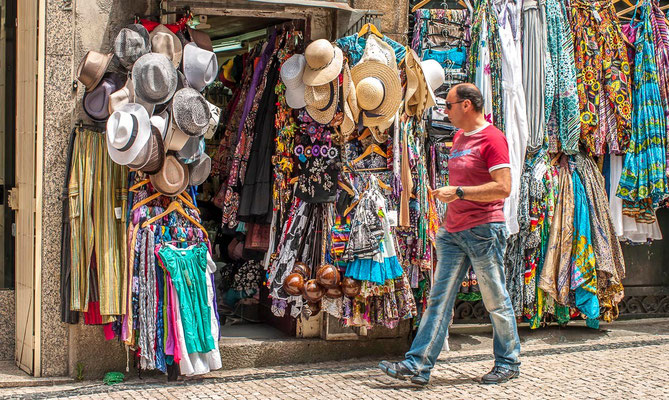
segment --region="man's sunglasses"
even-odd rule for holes
[[[461,101],[453,102],[453,103],[446,101],[445,105],[448,110],[451,110],[452,106],[455,104],[461,103],[465,101],[466,100],[459,100]]]

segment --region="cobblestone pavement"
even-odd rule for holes
[[[435,399],[450,398],[539,399],[552,398],[637,399],[645,398],[669,399],[669,321],[648,330],[627,327],[615,332],[585,332],[584,337],[572,338],[551,334],[540,336],[524,335],[520,378],[500,386],[486,386],[476,383],[475,379],[491,368],[492,360],[489,334],[482,335],[483,341],[475,335],[463,336],[456,346],[442,353],[428,387],[420,388],[387,377],[376,368],[378,360],[362,360],[216,372],[203,379],[190,379],[167,384],[165,378],[134,380],[110,387],[96,382],[0,390],[0,398],[30,398],[41,399],[64,398],[91,399],[277,399]]]

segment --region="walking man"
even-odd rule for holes
[[[413,384],[426,385],[429,381],[430,373],[444,344],[460,284],[464,279],[470,262],[476,274],[484,303],[492,321],[495,364],[491,371],[481,378],[481,382],[487,384],[502,383],[519,376],[519,361],[520,345],[514,313],[506,287],[503,261],[507,237],[503,211],[504,199],[510,195],[511,182],[508,145],[504,133],[486,121],[482,111],[484,101],[481,93],[474,84],[465,83],[454,86],[447,95],[446,107],[451,121],[459,130],[454,137],[453,147],[448,161],[450,185],[432,191],[434,198],[448,204],[445,220],[437,235],[437,247],[438,261],[428,305],[411,348],[406,354],[404,361],[393,363],[383,360],[379,366],[389,376],[402,380],[409,379]]]

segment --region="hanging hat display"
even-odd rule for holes
[[[363,126],[376,126],[385,123],[394,116],[402,101],[402,88],[396,64],[394,52],[390,46],[375,36],[370,36],[367,42],[363,56],[358,64],[351,69],[352,78],[355,85],[358,104],[362,110]]]
[[[162,54],[154,53],[149,53],[139,58],[132,67],[132,77],[135,95],[138,100],[154,105],[167,102],[174,94],[176,90],[178,78],[176,70],[169,59]]]
[[[83,109],[90,118],[97,122],[103,122],[109,117],[110,113],[109,108],[110,100],[110,96],[115,92],[123,85],[123,81],[117,74],[111,73],[106,73],[99,84],[91,91],[84,94],[83,101]]]
[[[358,105],[356,92],[348,63],[347,62],[344,66],[342,90],[343,90],[343,98],[341,101],[343,106],[344,116],[340,129],[343,136],[347,137],[355,131],[358,117],[360,112]]]
[[[434,92],[445,83],[445,73],[443,67],[435,60],[424,60],[426,61],[421,61],[419,65],[426,82],[427,100],[425,107],[425,109],[432,107],[436,104],[436,98]]]
[[[185,164],[190,164],[196,161],[204,154],[205,148],[205,143],[204,136],[195,137],[194,136],[189,138],[185,145],[178,152],[178,156],[179,160]]]
[[[212,139],[218,127],[220,119],[221,109],[215,105],[207,101],[209,107],[210,113],[210,117],[209,124],[204,136],[205,139]]]
[[[128,164],[129,168],[140,170],[148,174],[155,174],[160,170],[165,159],[165,154],[163,138],[162,138],[160,130],[155,126],[151,126],[151,137],[138,157],[132,162]]]
[[[178,91],[174,96],[172,103],[172,114],[178,128],[189,136],[201,136],[205,134],[208,128],[211,115],[208,103],[204,98],[197,90],[190,88],[185,88]]]
[[[190,40],[196,44],[200,48],[208,51],[213,52],[213,45],[210,36],[205,32],[199,31],[188,26],[186,27],[190,37]]]
[[[280,76],[282,81],[286,87],[285,95],[286,103],[290,108],[297,109],[305,107],[305,85],[302,78],[304,73],[306,62],[305,57],[301,54],[294,54],[281,65]]]
[[[167,196],[175,196],[183,192],[187,187],[189,183],[189,169],[173,155],[169,154],[166,157],[162,167],[156,174],[150,175],[150,181],[155,190]]]
[[[196,186],[200,185],[205,182],[209,175],[211,171],[211,158],[204,152],[199,159],[195,162],[189,165],[190,181],[190,185]]]
[[[178,67],[181,62],[183,50],[181,42],[177,36],[168,28],[163,24],[156,26],[150,34],[152,52],[165,55],[169,59],[170,59],[175,68]]]
[[[331,122],[336,112],[339,92],[338,82],[335,80],[320,86],[306,86],[305,91],[306,110],[311,118],[315,121],[321,124],[327,124]]]
[[[135,161],[145,148],[148,141],[151,135],[151,127],[149,115],[141,105],[133,103],[129,103],[122,106],[108,117],[106,134],[107,148],[112,160],[118,164],[123,165],[127,165],[131,163],[138,163],[146,158],[141,158]]]
[[[303,81],[306,86],[318,86],[326,84],[337,78],[341,70],[343,63],[343,51],[325,39],[318,39],[307,46],[304,54],[306,65],[303,76]]]
[[[135,62],[141,57],[150,53],[151,49],[150,35],[146,28],[140,24],[132,24],[120,30],[114,41],[114,53],[121,63],[126,69],[130,70]]]
[[[94,51],[90,51],[81,59],[77,72],[77,78],[85,87],[87,92],[92,91],[98,84],[103,77],[110,63],[113,58],[113,54],[104,54]]]
[[[189,43],[184,47],[183,58],[183,69],[185,76],[192,88],[200,92],[207,86],[214,82],[216,78],[218,69],[217,59],[215,53],[198,47],[195,43]]]

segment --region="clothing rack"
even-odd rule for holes
[[[100,125],[84,123],[81,119],[74,125],[73,129],[78,128],[85,128],[99,133],[103,133],[106,131],[106,127],[104,127]]]

